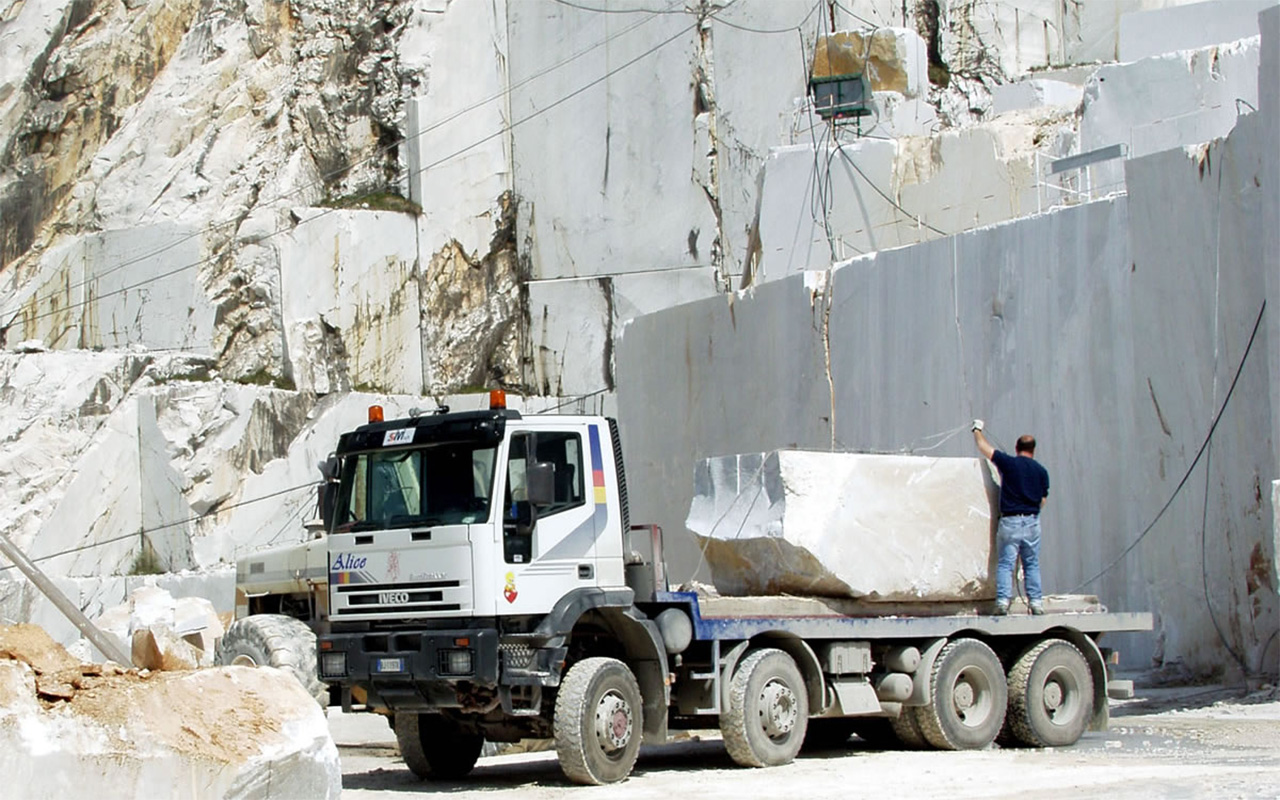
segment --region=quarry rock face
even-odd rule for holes
[[[154,796],[193,798],[337,798],[341,791],[341,772],[337,751],[321,710],[289,674],[270,668],[227,667],[197,671],[153,673],[123,670],[116,665],[80,664],[34,625],[0,627],[0,770],[24,798],[54,798],[91,795],[101,800]]]
[[[783,450],[771,452],[704,459],[695,471],[695,493],[686,524],[697,535],[717,592],[732,595],[771,594],[846,596],[872,601],[956,601],[994,598],[993,546],[998,490],[982,460],[967,458],[938,458]]]

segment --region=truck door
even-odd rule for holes
[[[503,582],[498,607],[510,613],[545,613],[568,591],[578,585],[595,586],[596,528],[594,518],[595,506],[587,494],[590,466],[586,453],[583,432],[577,429],[512,434],[509,444],[502,521]],[[553,469],[554,496],[550,505],[536,509],[536,520],[531,532],[520,522],[527,521],[530,510],[525,493],[525,470],[531,458],[537,462],[550,464]]]

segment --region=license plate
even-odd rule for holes
[[[383,591],[378,594],[379,604],[386,605],[394,605],[409,603],[409,593],[406,591]]]
[[[400,673],[405,671],[403,658],[379,658],[376,662],[376,671],[380,673]]]

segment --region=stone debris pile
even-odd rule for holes
[[[0,626],[0,774],[26,798],[83,797],[90,788],[96,800],[153,797],[266,799],[280,797],[337,798],[341,789],[341,768],[325,716],[292,676],[271,668],[224,667],[195,671],[158,672],[79,662],[36,625]]]
[[[99,628],[119,641],[124,651],[131,653],[133,666],[151,670],[189,670],[213,665],[217,641],[225,631],[224,623],[211,602],[203,597],[174,598],[167,590],[154,586],[143,586],[134,590],[126,603],[107,610],[95,621]]]
[[[856,598],[869,601],[968,601],[994,598],[993,544],[998,487],[979,459],[778,450],[770,452],[704,459],[695,470],[695,495],[685,524],[697,535],[716,590],[725,595],[786,594]]]

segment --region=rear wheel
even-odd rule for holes
[[[948,750],[981,749],[991,744],[1001,729],[1005,716],[1008,694],[1004,670],[996,654],[983,642],[973,639],[957,639],[944,646],[935,660],[931,678],[931,696],[929,704],[920,708],[918,719],[925,739],[936,748]]]
[[[421,779],[444,780],[461,778],[472,770],[484,743],[483,735],[475,732],[465,732],[452,720],[437,714],[422,714],[400,712],[395,714],[393,726],[402,757],[408,767]]]
[[[919,708],[903,706],[898,717],[890,718],[889,722],[892,732],[900,744],[911,749],[925,749],[930,746],[921,728],[918,716]]]
[[[560,686],[555,708],[554,732],[557,754],[562,771],[573,782],[590,785],[611,783],[623,780],[630,774],[637,757],[643,733],[643,715],[642,698],[636,679],[627,665],[617,659],[594,657],[579,661],[569,669]]]
[[[253,666],[272,666],[291,673],[322,708],[328,708],[329,686],[319,680],[317,666],[317,647],[315,634],[304,622],[289,616],[273,614],[259,614],[236,620],[227,630],[216,648],[215,662],[220,665]]]
[[[739,666],[730,683],[728,708],[721,720],[721,731],[729,754],[737,764],[750,767],[773,766],[789,763],[794,759],[804,741],[808,718],[808,698],[802,676],[791,657],[780,649],[762,649],[749,654]]]
[[[1092,713],[1093,681],[1088,665],[1080,651],[1072,643],[1059,639],[1047,639],[1038,643],[1020,657],[1009,673],[1008,731],[1018,742],[1035,747],[1067,746],[1076,742],[1085,731]]]

